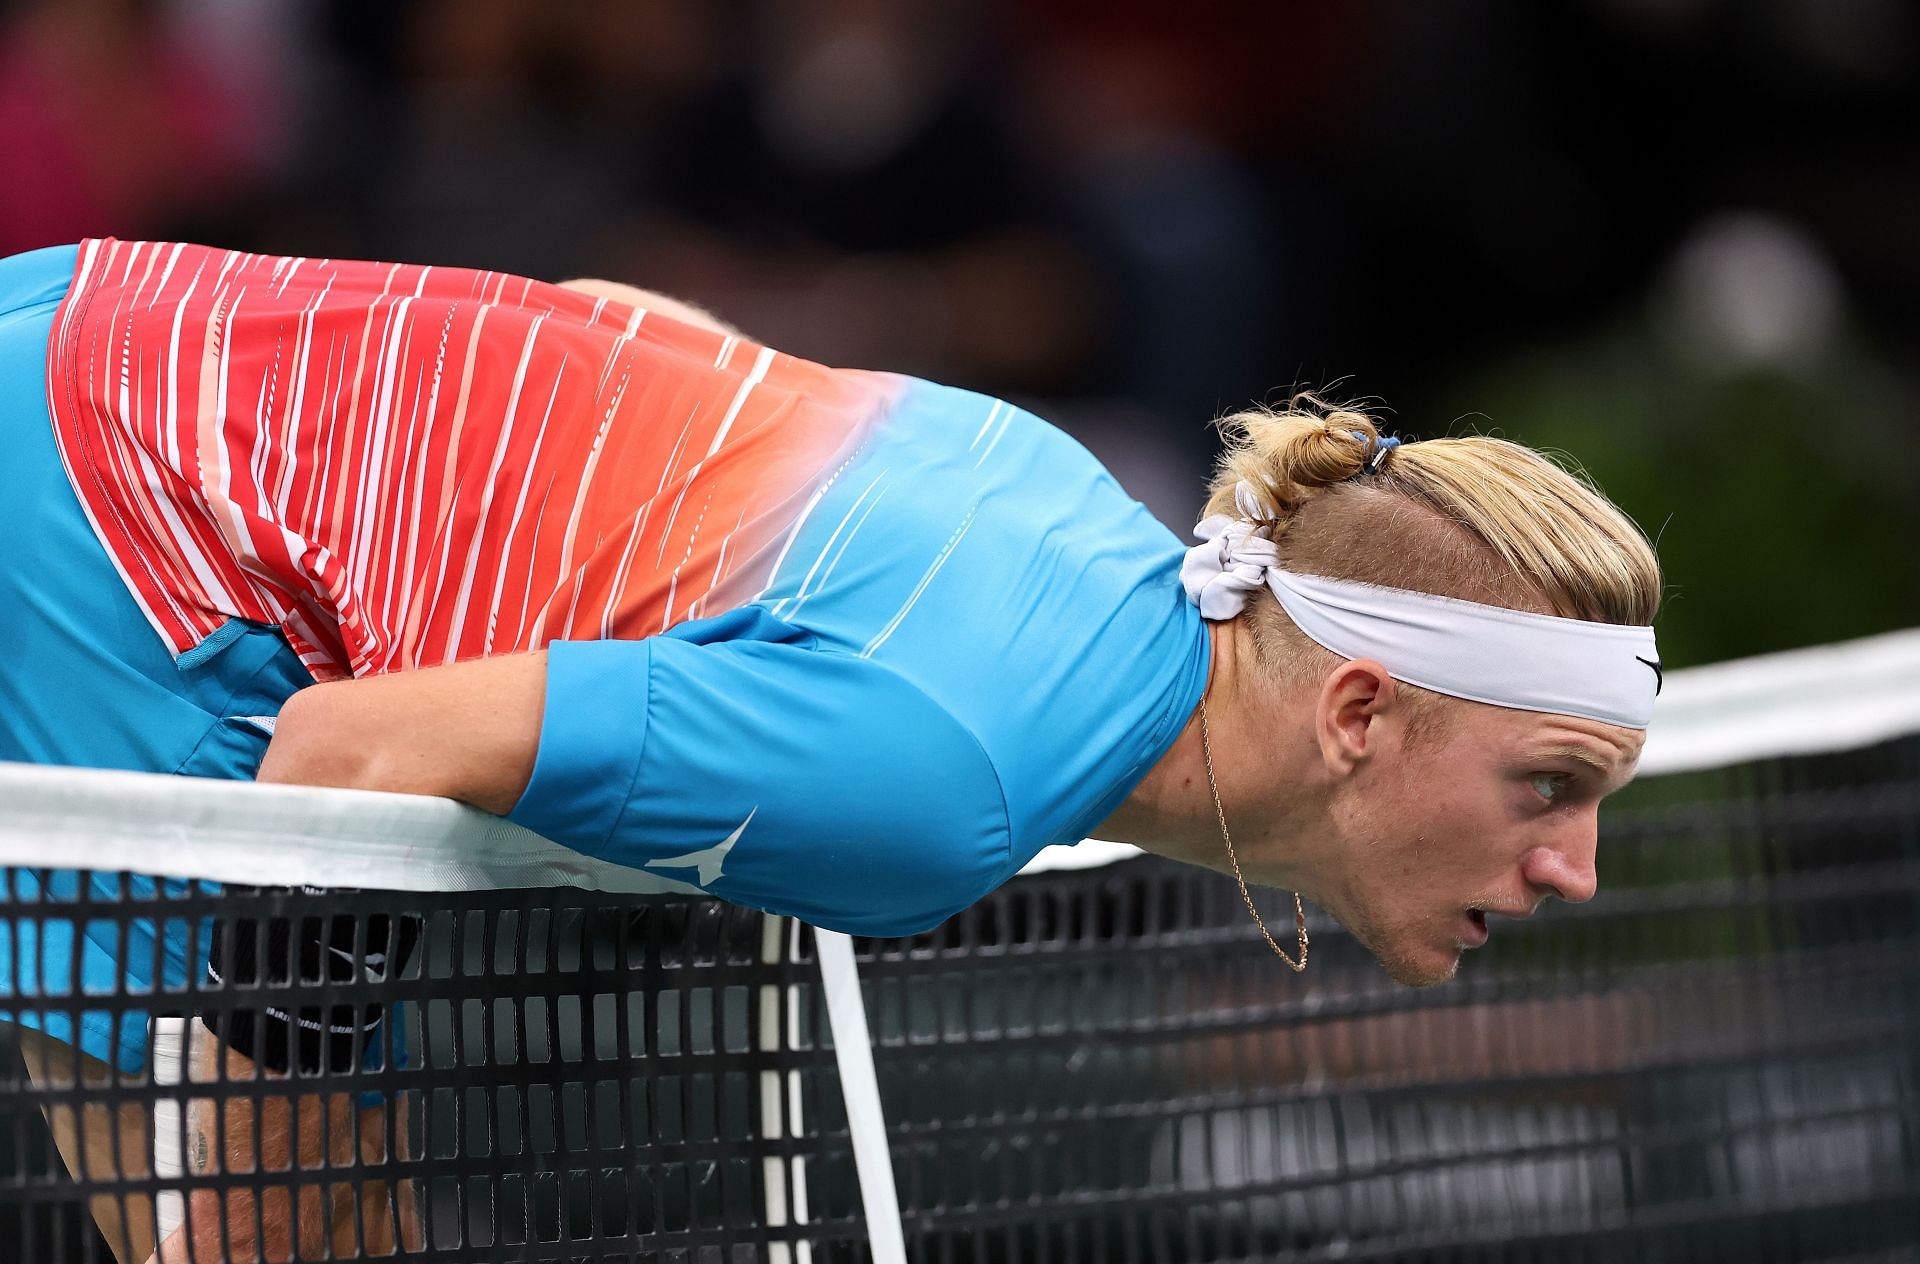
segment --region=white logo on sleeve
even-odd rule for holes
[[[721,842],[711,847],[677,857],[656,859],[645,862],[646,868],[693,867],[698,870],[697,884],[703,888],[709,887],[722,876],[725,859],[742,835],[757,811],[757,805],[744,821]]]

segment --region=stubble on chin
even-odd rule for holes
[[[1395,982],[1408,987],[1421,988],[1436,986],[1451,981],[1457,975],[1460,965],[1460,955],[1456,951],[1444,966],[1438,965],[1438,958],[1415,960],[1408,957],[1375,955],[1386,972]]]
[[[1437,934],[1434,928],[1386,926],[1364,915],[1342,923],[1372,955],[1393,981],[1404,986],[1419,988],[1435,986],[1452,980],[1458,972],[1462,955],[1458,950],[1447,952],[1433,947]]]

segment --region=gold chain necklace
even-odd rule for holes
[[[1242,897],[1266,941],[1276,955],[1295,972],[1303,972],[1307,966],[1309,943],[1302,901],[1298,891],[1294,893],[1298,942],[1298,960],[1289,957],[1280,947],[1256,908],[1241,870],[1230,834],[1215,777],[1211,755],[1207,705],[1203,696],[1200,707],[1203,754],[1208,781],[1223,838]]]

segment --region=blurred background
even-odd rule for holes
[[[1214,450],[1212,417],[1301,385],[1376,403],[1407,438],[1486,432],[1569,453],[1658,541],[1670,589],[1659,638],[1671,668],[1920,625],[1920,7],[1905,0],[1206,0],[0,0],[0,254],[97,235],[176,238],[273,253],[377,258],[628,281],[693,299],[780,349],[836,364],[899,370],[1011,398],[1079,435],[1169,526],[1186,531]],[[1387,1260],[1394,1242],[1570,1241],[1499,1258],[1913,1261],[1919,1083],[1914,942],[1920,919],[1920,740],[1906,730],[1868,752],[1641,780],[1610,809],[1606,900],[1513,929],[1451,988],[1383,1000],[1384,980],[1330,924],[1315,926],[1315,974],[1288,992],[1228,883],[1130,866],[1012,886],[907,952],[863,944],[891,1111],[923,1130],[904,1187],[921,1232],[969,1232],[973,1204],[1033,1235],[1030,1195],[1095,1224],[1140,1212],[1199,1260],[1198,1232],[1250,1205],[1301,1250]],[[928,1034],[1023,995],[1073,1019],[1072,1036],[1014,1016],[949,1049]],[[853,1216],[845,1157],[817,1165],[818,1207]],[[1864,668],[1844,686],[1806,685],[1838,709],[1897,670]],[[989,1090],[1018,1099],[993,1126],[950,1127]],[[1007,1258],[1069,1258],[1027,1245],[1007,1227]],[[641,1057],[622,1073],[672,1078]]]
[[[99,235],[182,238],[275,253],[370,257],[630,281],[694,299],[781,349],[833,363],[900,370],[1012,398],[1080,435],[1171,526],[1191,522],[1219,414],[1300,384],[1385,404],[1387,425],[1412,438],[1482,431],[1569,452],[1658,540],[1670,587],[1660,635],[1670,664],[1695,663],[1920,624],[1920,369],[1920,128],[1920,10],[1902,0],[1357,0],[1339,5],[1223,0],[1196,6],[1129,0],[0,0],[0,253]]]

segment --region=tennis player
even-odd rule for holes
[[[1662,673],[1651,627],[1660,594],[1658,565],[1642,533],[1591,486],[1524,447],[1484,436],[1400,444],[1362,412],[1303,398],[1224,420],[1227,448],[1190,548],[1159,524],[1075,441],[1010,403],[891,374],[831,369],[764,348],[694,309],[610,282],[550,284],[489,272],[241,254],[187,245],[100,240],[0,261],[0,531],[18,543],[0,562],[0,758],[447,795],[502,814],[583,853],[687,881],[723,898],[853,933],[898,936],[931,927],[1008,879],[1043,847],[1099,836],[1297,892],[1289,965],[1307,965],[1302,896],[1318,901],[1406,984],[1445,980],[1498,916],[1594,894],[1597,804],[1632,775]],[[96,1058],[137,1066],[145,1036],[83,1028],[54,1034]],[[90,944],[87,968],[122,978],[129,964]],[[162,945],[183,970],[199,946]]]

